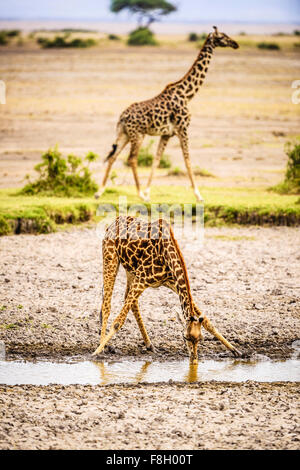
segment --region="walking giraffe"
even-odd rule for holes
[[[130,141],[131,147],[128,162],[131,167],[139,196],[146,201],[150,199],[150,188],[154,172],[158,165],[168,142],[171,137],[178,136],[187,170],[195,196],[199,202],[203,200],[196,186],[195,180],[190,161],[188,138],[188,129],[191,117],[188,107],[188,103],[195,95],[204,81],[213,52],[216,47],[226,47],[239,48],[238,44],[224,33],[219,33],[217,27],[214,26],[214,32],[209,34],[193,65],[181,80],[170,84],[157,96],[148,100],[130,105],[121,115],[117,127],[117,139],[105,161],[108,162],[100,191],[95,195],[97,199],[101,195],[105,188],[112,165],[120,153]],[[137,172],[137,161],[139,150],[145,135],[160,136],[157,153],[154,159],[145,192],[144,194],[141,189]]]
[[[168,223],[161,218],[152,223],[133,217],[119,216],[107,229],[103,242],[103,278],[104,294],[101,312],[101,329],[100,344],[93,354],[97,355],[101,352],[117,331],[121,329],[126,319],[128,312],[132,310],[139,327],[142,336],[147,349],[154,351],[151,341],[148,335],[139,310],[138,298],[148,286],[153,288],[164,286],[169,288],[179,295],[182,313],[177,315],[184,326],[184,335],[192,364],[196,364],[198,359],[197,350],[199,341],[202,337],[201,332],[201,326],[221,341],[235,356],[239,356],[240,352],[224,338],[201,312],[195,303],[192,297],[186,266],[182,255],[172,230]],[[107,324],[110,313],[113,289],[120,263],[125,267],[127,278],[127,284],[123,308],[112,324],[108,334],[106,334]]]

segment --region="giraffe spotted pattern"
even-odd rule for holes
[[[148,350],[154,350],[142,319],[138,303],[138,298],[147,287],[156,288],[160,286],[168,287],[179,296],[182,312],[178,316],[184,327],[184,335],[192,363],[197,363],[197,350],[199,341],[202,337],[201,330],[201,325],[221,341],[235,355],[240,355],[239,351],[224,338],[201,312],[193,300],[192,296],[185,262],[170,225],[162,219],[149,223],[145,220],[133,217],[120,216],[107,228],[103,242],[102,250],[103,254],[103,280],[104,294],[101,312],[101,331],[100,344],[93,354],[99,354],[117,331],[122,327],[130,310],[134,314],[145,344]],[[106,334],[107,323],[110,314],[113,289],[120,264],[125,268],[127,276],[127,285],[125,295],[124,304],[119,314],[113,322],[110,331]]]
[[[188,137],[188,128],[190,124],[191,116],[188,106],[189,102],[195,95],[204,81],[213,52],[216,47],[226,47],[239,48],[238,44],[224,33],[219,33],[215,26],[215,31],[209,34],[193,65],[181,80],[170,84],[157,96],[151,99],[130,105],[120,116],[117,126],[117,138],[107,158],[107,166],[100,191],[95,197],[99,197],[105,188],[111,168],[117,157],[129,142],[131,146],[128,162],[131,167],[139,196],[145,200],[149,200],[151,183],[155,170],[158,166],[169,139],[176,135],[179,139],[186,167],[195,196],[199,202],[203,200],[196,185],[190,161]],[[145,193],[141,189],[137,171],[137,161],[139,150],[145,135],[160,136],[160,139],[157,152],[153,162]]]

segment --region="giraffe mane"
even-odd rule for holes
[[[181,269],[182,267],[185,282],[187,289],[188,297],[190,305],[191,312],[191,316],[194,312],[192,298],[189,280],[186,265],[182,254],[176,239],[175,238],[171,225],[169,228],[172,242],[175,246],[176,252],[180,261]]]
[[[180,79],[174,82],[172,82],[167,85],[163,91],[167,90],[170,87],[178,84],[181,82],[186,78],[187,78],[191,71],[195,63],[198,59],[201,53],[206,45],[209,39],[210,41],[210,36],[208,35],[204,43],[199,52],[195,61],[194,61],[189,69],[184,76]]]

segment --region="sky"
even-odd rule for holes
[[[165,17],[164,22],[197,22],[204,23],[208,21],[239,22],[280,23],[300,24],[300,0],[168,0],[178,6],[178,12],[172,14]],[[135,19],[124,12],[118,15],[112,14],[109,10],[110,0],[0,0],[0,19],[64,19],[114,21],[126,21]]]

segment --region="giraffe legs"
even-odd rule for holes
[[[131,147],[130,154],[128,158],[128,163],[130,166],[132,170],[137,190],[139,197],[141,197],[145,201],[145,197],[141,189],[137,171],[137,163],[139,150],[141,146],[144,136],[142,135],[137,135],[133,138],[131,138]]]
[[[115,318],[109,331],[107,335],[102,336],[99,347],[93,352],[93,356],[98,354],[102,352],[107,343],[109,342],[116,332],[120,330],[124,323],[126,319],[127,315],[129,311],[132,307],[132,305],[138,298],[144,290],[145,288],[138,279],[134,279],[129,289],[122,309],[119,315]]]
[[[151,341],[148,335],[144,324],[142,319],[141,314],[139,309],[138,300],[137,300],[132,303],[131,309],[134,315],[138,325],[145,344],[147,349],[153,352],[154,351],[154,347],[152,346]],[[123,300],[126,300],[132,281],[135,278],[127,271],[126,270],[127,280],[127,284],[125,294],[125,299]]]
[[[203,318],[201,325],[210,333],[224,344],[224,346],[230,350],[235,357],[238,357],[242,355],[240,351],[236,348],[228,341],[224,338],[212,324],[209,319],[205,316],[203,316],[200,310],[194,302],[193,306],[200,318]]]
[[[199,192],[199,191],[196,185],[194,176],[191,165],[190,160],[188,145],[188,136],[186,130],[180,130],[178,134],[184,158],[185,163],[187,170],[195,196],[196,196],[197,201],[203,201],[203,199]]]
[[[138,325],[145,344],[147,349],[148,350],[154,352],[154,348],[148,335],[139,309],[138,301],[137,300],[133,302],[131,309],[134,315]]]
[[[168,142],[171,136],[163,135],[160,139],[157,152],[155,158],[154,158],[151,170],[145,191],[145,196],[149,201],[150,197],[150,188],[154,173],[159,164],[164,151]]]
[[[103,249],[103,275],[104,293],[102,305],[101,310],[101,328],[100,343],[104,340],[106,333],[107,324],[111,309],[111,300],[115,281],[119,267],[119,260],[117,255],[114,250],[111,254],[110,250],[113,248],[104,246]]]

